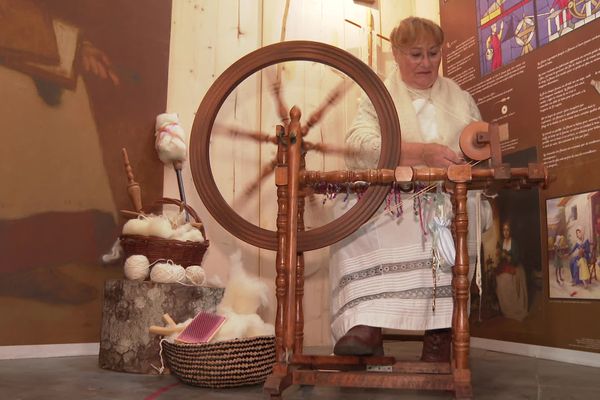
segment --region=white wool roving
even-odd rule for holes
[[[240,314],[255,314],[260,306],[267,306],[269,299],[269,290],[267,285],[257,277],[249,276],[243,268],[241,260],[241,252],[239,249],[234,253],[230,257],[232,263],[229,274],[229,280],[226,286],[220,306],[231,309],[234,312]]]
[[[186,282],[193,285],[197,286],[201,286],[206,282],[206,278],[205,271],[201,266],[196,265],[192,265],[185,268],[185,272]]]
[[[204,238],[201,233],[199,229],[195,228],[191,223],[185,223],[185,224],[178,226],[173,231],[172,235],[170,239],[182,241],[204,242]]]
[[[183,241],[202,242],[204,242],[204,239],[201,233],[198,229],[194,228],[182,234],[181,234],[177,240]]]
[[[161,216],[152,216],[148,218],[148,222],[147,233],[148,236],[154,236],[162,238],[168,239],[172,236],[173,230],[170,221],[165,216],[159,215]]]
[[[150,273],[150,277],[151,281],[159,283],[180,283],[184,282],[186,276],[185,269],[180,265],[174,264],[171,262],[164,263],[158,263],[153,266]]]
[[[126,259],[124,266],[124,273],[127,279],[134,280],[138,280],[143,281],[148,277],[149,273],[149,261],[147,257],[143,255],[132,255]]]
[[[118,237],[115,242],[113,244],[109,253],[102,255],[102,262],[106,264],[110,263],[119,259],[123,256],[123,249],[120,243],[120,239]]]
[[[156,119],[155,132],[155,146],[161,161],[166,164],[169,164],[176,161],[185,161],[187,151],[185,133],[183,129],[180,125],[178,115],[174,113],[164,113],[158,115]]]
[[[137,235],[148,236],[148,218],[137,218],[135,219],[131,219],[127,221],[124,225],[122,229],[122,233],[128,235]]]
[[[169,239],[177,240],[181,240],[180,238],[185,234],[195,228],[189,223],[182,223],[184,224],[177,225],[175,229],[173,229],[171,238]]]
[[[210,341],[211,342],[215,342],[235,339],[238,338],[244,338],[249,324],[245,315],[240,315],[235,313],[230,310],[217,311],[217,314],[225,316],[226,320]]]
[[[245,337],[270,336],[275,334],[275,329],[273,324],[265,323],[259,315],[255,314],[248,314],[248,325],[247,329],[245,333]]]
[[[271,324],[265,323],[258,314],[237,314],[227,307],[218,306],[217,310],[217,314],[227,317],[224,323],[211,340],[211,342],[215,342],[235,339],[240,338],[244,338],[260,336],[274,335],[274,326]]]

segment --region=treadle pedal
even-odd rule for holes
[[[392,365],[367,365],[366,367],[366,371],[369,372],[393,372]]]

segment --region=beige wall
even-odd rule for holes
[[[260,47],[281,41],[282,36],[287,40],[299,39],[321,41],[346,49],[364,61],[368,60],[369,15],[375,32],[387,36],[395,24],[405,16],[417,15],[439,20],[438,0],[379,0],[377,7],[367,7],[348,0],[173,0],[172,29],[167,111],[179,113],[183,125],[189,133],[199,103],[212,82],[230,65],[241,57]],[[240,193],[255,179],[262,166],[274,157],[274,146],[232,141],[224,138],[215,138],[214,158],[221,160],[213,169],[226,199],[250,204],[241,211],[246,218],[272,230],[275,220],[275,198],[272,178],[261,188],[260,195],[245,200]],[[210,275],[217,274],[226,282],[229,263],[228,254],[241,246],[244,266],[274,287],[274,253],[246,245],[221,228],[204,209],[192,181],[190,168],[184,171],[188,201],[199,213],[206,226],[211,244],[204,265]],[[250,78],[225,103],[220,121],[233,126],[242,126],[271,133],[278,120],[264,75]],[[305,344],[312,345],[329,343],[328,313],[329,301],[327,272],[328,250],[324,249],[306,254],[305,321]],[[283,74],[286,100],[290,106],[295,103],[307,114],[323,100],[338,78],[326,69],[300,63],[285,67]],[[339,144],[355,110],[357,93],[352,92],[311,134],[310,140]],[[390,70],[389,46],[383,41],[375,39],[375,47],[381,43],[381,51],[372,53],[372,63],[377,72],[384,74]],[[341,167],[338,160],[321,157],[308,158],[311,169],[330,169]],[[165,194],[170,197],[178,197],[174,171],[165,169]],[[274,319],[274,306],[267,313],[270,320]],[[359,24],[360,28],[344,20]]]

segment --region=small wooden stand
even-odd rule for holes
[[[265,395],[272,399],[280,399],[284,390],[293,384],[355,387],[443,390],[453,392],[456,399],[472,399],[471,374],[469,363],[469,345],[470,339],[468,315],[469,265],[467,242],[468,221],[466,204],[468,189],[493,189],[497,187],[522,188],[546,184],[546,169],[541,164],[530,164],[528,168],[513,168],[501,163],[497,134],[491,129],[489,135],[479,135],[473,146],[494,145],[488,152],[494,159],[491,168],[474,169],[469,165],[456,165],[446,168],[424,168],[398,167],[394,170],[389,169],[321,172],[304,170],[304,155],[302,149],[302,131],[300,123],[300,111],[295,107],[290,111],[291,121],[286,127],[278,126],[278,165],[275,172],[278,200],[277,228],[276,283],[277,308],[276,323],[276,363],[264,386]],[[297,245],[298,232],[304,230],[304,185],[321,182],[330,183],[345,183],[364,180],[372,185],[388,185],[393,183],[444,181],[446,190],[451,193],[455,210],[454,225],[456,257],[452,280],[454,305],[452,323],[452,355],[450,363],[408,362],[388,357],[320,356],[303,354],[303,326],[304,258]],[[387,372],[369,372],[371,366],[383,367]],[[476,129],[488,128],[487,124]]]
[[[99,356],[99,364],[101,368],[117,371],[147,374],[158,374],[157,370],[151,366],[160,367],[159,346],[160,338],[148,333],[148,326],[160,324],[164,314],[168,312],[176,321],[184,321],[195,316],[199,310],[214,311],[223,294],[223,288],[187,286],[176,284],[164,284],[147,281],[119,280],[110,280],[105,283],[102,325]]]

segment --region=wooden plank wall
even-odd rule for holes
[[[173,0],[171,47],[167,111],[179,113],[183,127],[189,132],[199,103],[212,82],[233,62],[257,48],[284,40],[311,40],[325,42],[347,50],[372,66],[380,74],[390,73],[392,66],[389,44],[374,37],[371,58],[368,53],[368,39],[371,31],[386,36],[400,19],[410,15],[420,15],[439,21],[438,1],[432,0],[380,0],[374,8],[349,0]],[[245,196],[244,192],[250,183],[255,181],[260,169],[274,157],[276,148],[272,145],[259,145],[222,136],[215,137],[211,152],[215,177],[225,198],[234,204],[240,204],[239,210],[248,219],[266,228],[274,229],[276,208],[275,187],[271,176],[254,196]],[[186,167],[184,174],[189,203],[199,212],[212,243],[203,265],[210,275],[218,274],[226,283],[230,262],[228,255],[241,247],[244,266],[251,273],[259,275],[274,288],[274,252],[257,249],[238,240],[221,228],[203,207],[192,181],[190,169]],[[248,78],[226,101],[218,117],[219,124],[255,129],[267,133],[273,133],[278,120],[269,86],[268,71]],[[305,300],[305,345],[321,345],[330,343],[329,322],[328,248],[306,253],[306,276],[305,293],[311,293]],[[284,88],[284,96],[288,106],[298,105],[306,116],[320,104],[335,85],[343,79],[327,67],[305,62],[285,64],[281,71]],[[323,122],[311,131],[308,140],[340,144],[357,107],[360,91],[354,86]],[[343,168],[343,159],[313,155],[306,160],[310,169],[328,169]],[[319,199],[308,202],[307,226],[326,217],[331,211]],[[173,170],[165,170],[165,196],[178,197],[176,180]],[[274,320],[275,300],[273,295],[273,306],[266,313],[270,321]]]

